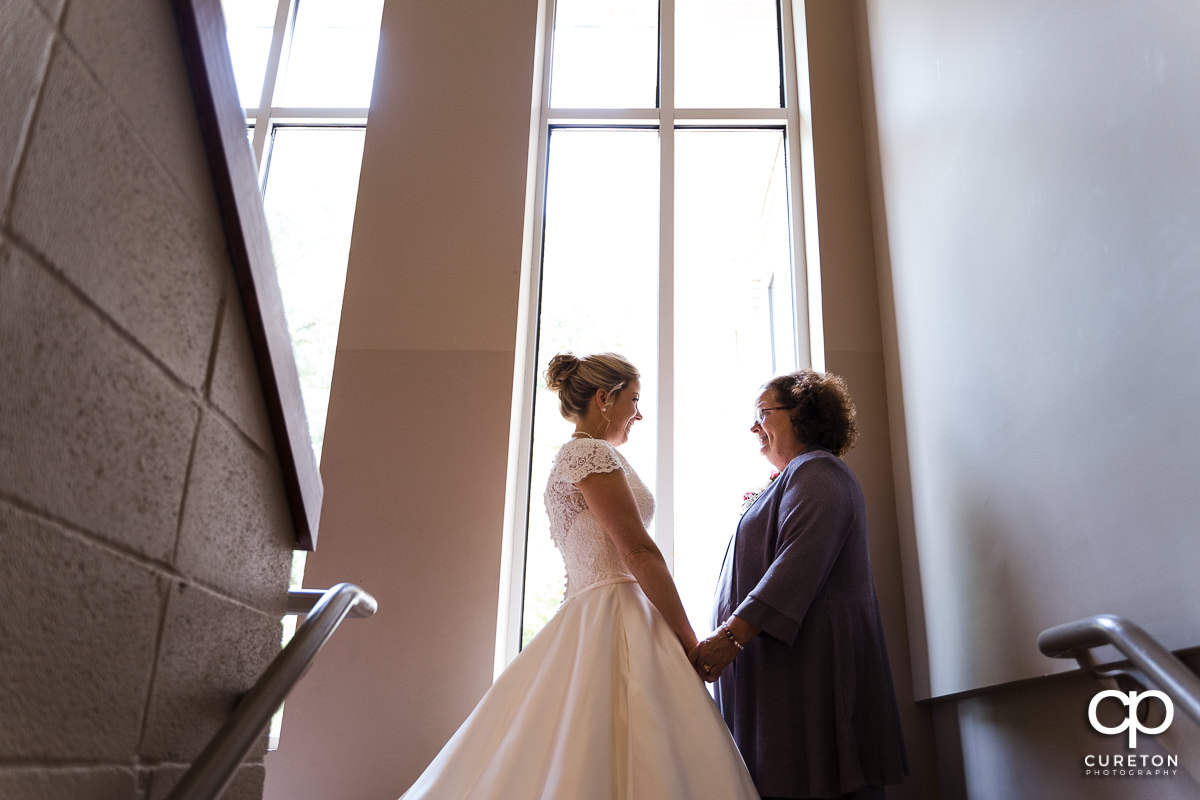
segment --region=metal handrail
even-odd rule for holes
[[[1038,636],[1038,647],[1045,656],[1060,658],[1075,658],[1085,670],[1096,671],[1096,666],[1089,653],[1090,648],[1112,645],[1126,657],[1134,669],[1114,667],[1110,673],[1128,674],[1156,685],[1163,691],[1196,722],[1200,724],[1200,677],[1138,625],[1116,615],[1102,614],[1074,621],[1045,630]]]
[[[286,615],[312,615],[312,610],[323,597],[342,586],[346,586],[356,589],[362,593],[361,601],[353,604],[348,612],[348,616],[358,618],[366,618],[374,615],[377,609],[377,605],[374,599],[364,591],[351,584],[344,583],[327,590],[317,589],[293,589],[288,592]]]
[[[241,699],[225,723],[186,772],[170,794],[168,800],[214,800],[223,792],[237,769],[268,725],[272,716],[294,686],[307,671],[316,655],[347,616],[368,617],[377,611],[377,601],[364,590],[352,583],[340,583],[327,590],[294,590],[289,592],[287,614],[308,614],[287,645],[272,662],[256,684]]]

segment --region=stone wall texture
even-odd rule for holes
[[[173,19],[164,0],[5,0],[0,3],[0,286],[0,796],[5,800],[163,798],[279,648],[294,533]],[[262,795],[265,737],[225,796],[248,799]]]

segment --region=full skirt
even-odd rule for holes
[[[689,663],[676,637],[634,580],[618,579],[594,585],[573,596],[491,687],[462,726],[401,800],[475,800],[758,800],[758,794],[718,709]]]

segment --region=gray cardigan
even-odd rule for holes
[[[869,559],[865,502],[858,480],[842,460],[824,449],[810,448],[795,458],[744,514],[727,549],[716,594],[714,626],[734,614],[762,630],[715,683],[717,702],[761,794],[773,797],[833,797],[862,788],[900,782],[908,771],[896,702]]]

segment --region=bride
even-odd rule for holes
[[[567,353],[552,358],[545,382],[559,397],[562,415],[577,427],[555,458],[545,496],[552,537],[568,569],[566,597],[557,614],[509,666],[432,763],[402,798],[529,800],[758,800],[759,796],[721,716],[687,657],[698,644],[662,555],[645,528],[654,511],[653,496],[616,448],[625,442],[638,419],[639,373],[623,356],[607,353],[580,357]]]

